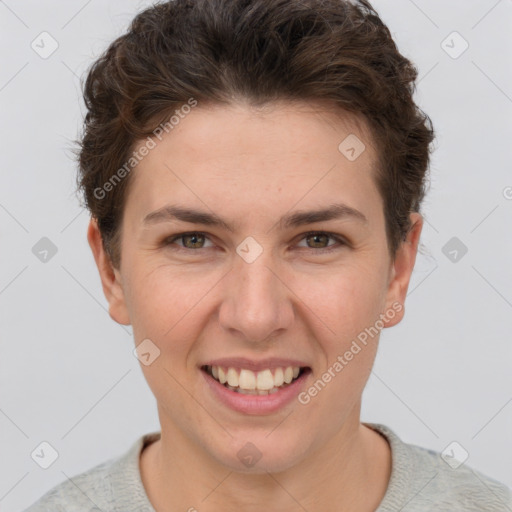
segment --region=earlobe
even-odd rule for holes
[[[120,272],[113,267],[111,260],[104,248],[101,235],[95,218],[91,218],[87,233],[87,239],[92,251],[99,272],[104,294],[109,304],[109,314],[114,321],[124,325],[129,325],[131,324],[125,299]]]
[[[394,311],[393,317],[385,320],[385,327],[390,327],[399,323],[403,318],[405,311],[405,301],[411,277],[414,267],[421,233],[423,225],[423,218],[419,213],[414,212],[410,214],[411,222],[411,228],[406,237],[397,251],[395,259],[392,264],[392,266],[386,299],[386,309],[383,313],[387,318],[386,312],[390,310]]]

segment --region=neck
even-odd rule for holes
[[[176,427],[163,422],[161,439],[153,443],[142,452],[140,465],[142,480],[150,501],[157,512],[169,512],[177,510],[211,512],[221,509],[227,512],[242,510],[249,512],[264,510],[296,511],[302,508],[310,512],[335,510],[339,512],[355,510],[373,512],[382,500],[386,491],[391,471],[391,455],[388,443],[380,434],[361,424],[359,420],[358,406],[337,434],[294,466],[284,471],[273,473],[240,473],[220,464]]]

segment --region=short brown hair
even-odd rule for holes
[[[430,119],[413,101],[417,71],[413,64],[399,52],[388,29],[367,0],[172,0],[148,8],[135,17],[126,33],[115,40],[89,70],[83,91],[87,112],[78,152],[79,168],[78,187],[83,193],[86,206],[97,220],[104,246],[114,266],[120,266],[120,244],[121,220],[131,176],[126,170],[126,164],[137,142],[153,134],[154,130],[179,107],[194,98],[199,103],[229,104],[239,97],[257,106],[279,100],[326,100],[346,111],[362,115],[368,123],[377,149],[378,159],[376,183],[383,200],[389,251],[393,259],[410,226],[409,212],[418,211],[425,194],[425,180],[434,133]],[[122,179],[111,182],[123,167]]]

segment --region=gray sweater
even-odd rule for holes
[[[385,436],[391,446],[392,458],[392,472],[386,493],[376,512],[512,512],[512,492],[508,487],[463,464],[455,469],[444,460],[439,453],[414,445],[402,442],[392,430],[381,424],[363,423]],[[140,437],[123,456],[110,459],[56,486],[24,512],[155,512],[148,498],[142,483],[139,468],[139,459],[142,448],[160,437],[160,432],[153,432]]]

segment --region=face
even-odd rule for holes
[[[361,395],[373,365],[380,329],[399,323],[421,230],[421,216],[413,214],[414,228],[393,261],[388,254],[382,199],[374,183],[375,151],[363,124],[310,106],[282,103],[258,112],[244,105],[196,107],[144,157],[133,172],[123,218],[120,269],[110,268],[93,221],[88,233],[113,318],[120,323],[132,324],[136,346],[145,340],[146,363],[140,365],[158,404],[162,432],[180,439],[208,461],[239,471],[283,471],[309,459],[358,424]],[[356,136],[367,148],[358,156],[337,149],[348,135]],[[245,455],[262,458],[252,467]],[[227,378],[232,390],[217,381]]]

